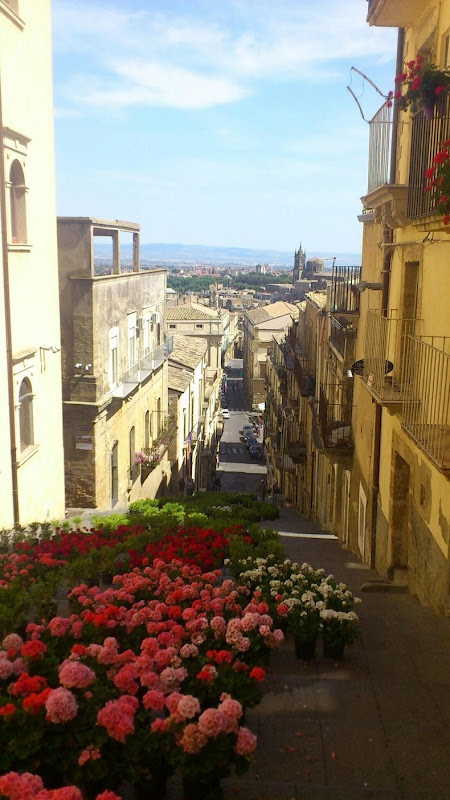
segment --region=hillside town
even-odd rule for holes
[[[2,267],[0,325],[0,707],[0,798],[64,800],[63,785],[75,783],[73,800],[174,800],[327,798],[405,800],[448,797],[448,670],[450,654],[450,296],[448,199],[440,188],[450,181],[450,0],[368,0],[369,26],[398,28],[396,91],[388,95],[369,124],[368,184],[361,187],[361,265],[309,253],[306,231],[296,229],[291,265],[154,264],[141,257],[141,222],[89,216],[56,216],[49,0],[0,0],[0,214]],[[29,713],[50,750],[77,748],[77,760],[67,772],[40,747],[17,745]],[[70,734],[74,692],[80,709],[102,681],[113,689],[101,695],[102,709]],[[187,761],[187,754],[210,753],[221,735],[228,748],[216,772]],[[341,613],[347,637],[327,660],[326,623]],[[306,617],[315,627],[311,654],[298,653]],[[428,65],[440,91],[420,96]],[[165,738],[153,763],[149,729]],[[112,702],[122,727],[101,715]],[[92,545],[69,543],[70,535],[95,539]],[[358,628],[353,591],[363,596]],[[302,618],[291,624],[290,611],[302,602]],[[156,789],[156,763],[168,766]],[[48,705],[52,692],[61,694],[59,710]],[[249,779],[240,776],[257,751]],[[44,569],[63,571],[52,583]],[[344,644],[355,648],[342,666]],[[296,638],[297,662],[286,646]],[[120,776],[113,764],[128,764]]]

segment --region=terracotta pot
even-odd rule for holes
[[[425,90],[424,93],[422,103],[422,108],[425,119],[429,120],[433,119],[434,115],[434,110],[436,102],[436,95],[434,90]]]
[[[200,782],[194,779],[183,777],[183,800],[219,800],[224,796],[220,784],[220,779],[212,775],[208,782]]]
[[[331,639],[326,636],[326,633],[324,629],[323,638],[323,652],[324,658],[336,660],[342,659],[344,654],[345,644],[345,640],[335,637],[335,636]]]
[[[315,654],[317,637],[310,639],[304,639],[300,637],[294,637],[295,649],[295,655],[298,660],[310,660],[314,658]]]
[[[168,771],[163,770],[161,773],[155,773],[152,778],[144,782],[134,785],[135,800],[162,800],[166,797],[168,780],[170,775]]]

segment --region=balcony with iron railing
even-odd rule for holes
[[[295,464],[304,464],[307,460],[307,437],[305,424],[296,417],[285,421],[285,451]]]
[[[293,362],[293,374],[300,392],[300,396],[309,397],[315,394],[315,378],[312,372],[312,366],[308,359],[302,354],[297,353],[294,357]]]
[[[367,195],[363,199],[364,209],[374,209],[376,221],[384,220],[391,228],[404,227],[410,219],[427,231],[441,228],[442,224],[431,194],[425,191],[427,184],[425,172],[432,164],[434,155],[442,148],[442,143],[450,137],[450,96],[443,93],[436,101],[432,119],[427,119],[422,110],[412,116],[410,125],[405,128],[401,138],[402,144],[410,134],[410,156],[407,184],[397,184],[393,181],[390,164],[391,156],[392,137],[396,135],[396,127],[391,120],[391,110],[385,102],[371,120],[369,127],[369,158]]]
[[[331,384],[320,386],[319,395],[318,418],[319,427],[323,448],[327,450],[343,450],[348,453],[352,448],[351,422],[352,418],[352,409],[351,396],[348,387]]]
[[[412,220],[421,220],[425,217],[433,217],[436,227],[441,227],[440,216],[436,210],[430,193],[425,191],[427,183],[424,172],[432,165],[434,155],[442,149],[442,143],[450,137],[450,97],[445,93],[439,97],[436,102],[432,119],[426,119],[422,112],[417,114],[412,118],[411,133],[411,147],[407,212],[408,218]]]
[[[386,101],[370,120],[369,127],[369,148],[368,171],[368,184],[367,193],[369,194],[381,186],[389,183],[390,169],[390,161],[392,125],[392,109],[390,104]]]
[[[354,319],[349,319],[341,315],[337,316],[330,314],[330,329],[329,342],[342,359],[343,363],[350,365],[354,360],[356,334],[357,332],[354,326]]]
[[[335,266],[332,273],[332,277],[327,290],[328,295],[327,300],[328,309],[332,312],[341,312],[349,314],[354,314],[359,312],[359,308],[360,294],[358,290],[358,286],[360,282],[361,271],[361,267],[357,266]]]
[[[414,333],[419,320],[415,319],[405,319],[399,316],[397,310],[389,310],[386,316],[376,310],[368,310],[362,373],[362,380],[377,402],[383,405],[400,407],[403,399],[405,385],[406,349],[407,337]]]
[[[140,384],[146,381],[169,357],[173,349],[173,337],[170,337],[161,345],[145,354],[142,358],[127,370],[123,372],[121,378],[117,380],[117,384],[109,393],[110,396],[123,399],[129,395]]]
[[[450,337],[427,337],[409,336],[407,341],[405,373],[405,389],[402,420],[402,427],[414,440],[423,452],[442,470],[450,470]]]
[[[389,101],[385,101],[369,122],[369,148],[367,193],[363,199],[364,213],[358,218],[363,222],[375,220],[386,222],[392,229],[406,224],[407,186],[403,184],[396,184],[392,177],[391,168],[391,150],[393,138],[397,131],[397,126],[392,123],[392,111]]]

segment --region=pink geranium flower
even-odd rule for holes
[[[78,688],[82,689],[86,688],[92,684],[96,677],[95,672],[85,665],[77,661],[67,660],[62,663],[58,673],[59,675],[60,683],[66,688]]]
[[[61,687],[51,691],[46,701],[45,706],[47,714],[46,719],[53,723],[65,723],[77,716],[78,710],[77,702],[71,691]]]

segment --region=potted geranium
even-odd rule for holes
[[[331,574],[321,581],[318,587],[318,592],[323,600],[320,611],[320,618],[322,627],[323,649],[324,657],[336,659],[343,657],[345,645],[353,642],[358,637],[358,617],[354,610],[356,604],[360,603],[360,598],[356,598],[346,584],[335,581]]]
[[[320,618],[322,623],[323,649],[323,654],[325,658],[336,659],[342,658],[344,653],[345,645],[353,643],[358,634],[358,617],[356,613],[352,611],[336,611],[333,609],[325,608],[320,611]]]
[[[221,780],[228,775],[233,765],[237,774],[243,774],[248,768],[251,756],[256,746],[256,736],[247,729],[239,725],[243,712],[241,704],[224,692],[217,707],[208,707],[203,710],[197,698],[193,696],[175,693],[166,699],[166,704],[171,714],[162,724],[175,732],[175,746],[171,755],[174,767],[180,770],[183,780],[183,800],[218,800],[222,797]]]
[[[450,84],[450,67],[441,69],[431,63],[425,63],[424,58],[418,54],[416,58],[406,63],[406,70],[395,77],[396,90],[393,96],[398,99],[401,110],[409,110],[414,113],[422,109],[426,119],[432,119],[437,98],[448,91]]]
[[[450,139],[443,142],[441,150],[434,156],[432,166],[426,170],[425,175],[427,181],[426,192],[430,192],[436,211],[441,215],[444,225],[450,224]]]
[[[139,451],[135,453],[135,464],[140,465],[141,475],[141,480],[142,482],[147,478],[150,473],[160,462],[157,451],[153,449],[150,454],[144,453],[143,451]]]
[[[288,597],[278,605],[277,610],[280,615],[287,617],[287,630],[294,637],[296,658],[306,660],[313,658],[315,653],[316,642],[320,627],[320,618],[319,614],[320,604],[317,608],[317,597],[314,591],[307,590],[299,597],[294,596]]]

